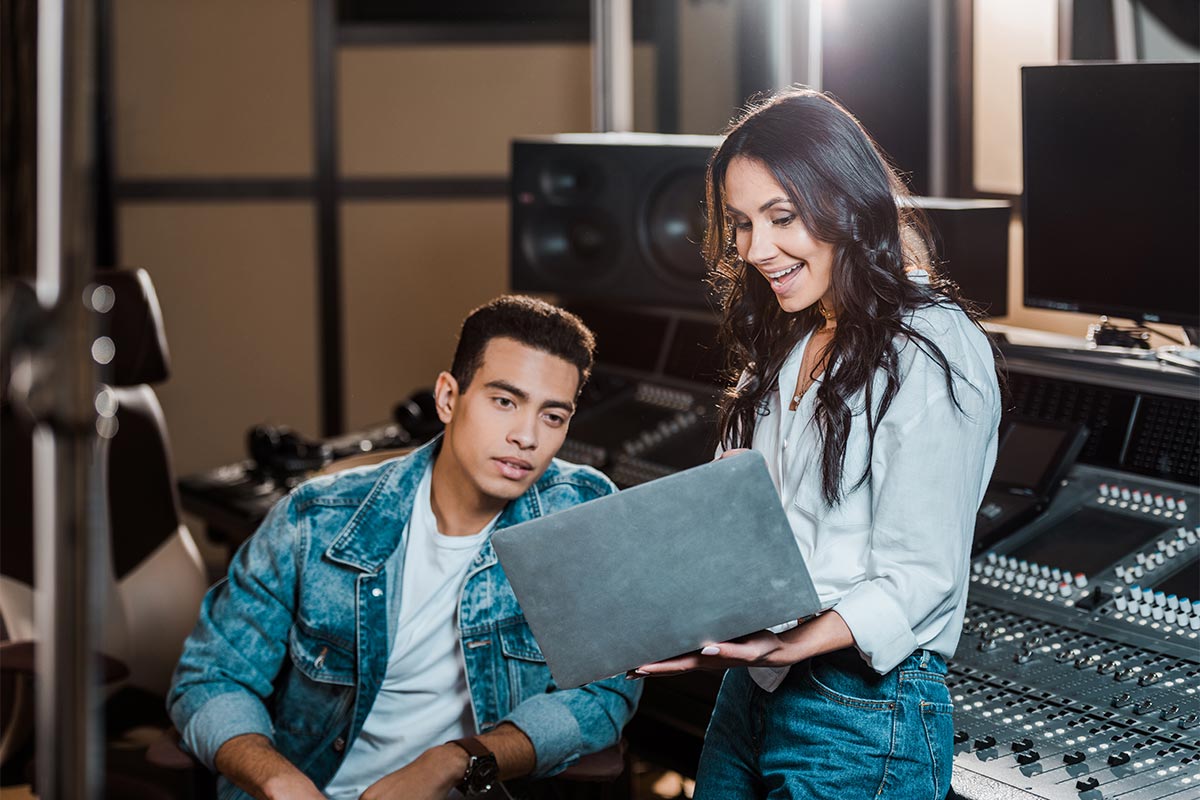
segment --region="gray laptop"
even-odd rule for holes
[[[819,601],[762,456],[752,451],[707,464],[494,533],[491,540],[559,688],[568,688],[622,673],[628,669],[817,613]]]

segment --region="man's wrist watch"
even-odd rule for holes
[[[499,780],[499,767],[494,754],[476,737],[465,737],[450,741],[468,754],[468,764],[463,776],[457,787],[458,791],[466,797],[474,797],[486,794]]]

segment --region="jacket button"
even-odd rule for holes
[[[334,740],[332,747],[335,751],[340,753],[345,749],[346,743],[344,737],[339,737]]]
[[[380,588],[374,588],[372,591],[372,596],[379,597],[383,595],[383,590]]]

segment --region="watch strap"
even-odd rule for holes
[[[466,752],[469,756],[473,756],[479,758],[495,756],[477,737],[464,737],[448,742],[458,746]]]

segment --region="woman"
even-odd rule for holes
[[[950,784],[953,727],[944,660],[954,653],[963,620],[973,522],[994,462],[1000,406],[995,360],[988,340],[952,285],[933,276],[922,227],[913,210],[903,205],[904,189],[857,121],[834,100],[810,90],[792,90],[758,105],[733,124],[708,164],[706,253],[723,305],[723,344],[739,380],[722,400],[719,427],[725,455],[750,447],[765,455],[825,611],[809,621],[705,647],[701,652],[644,666],[636,674],[660,675],[700,668],[728,668],[701,756],[695,798],[943,798]]]

